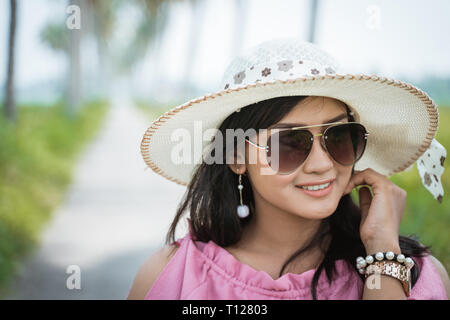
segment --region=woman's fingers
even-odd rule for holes
[[[365,246],[367,251],[373,251],[379,248],[395,245],[398,241],[398,232],[401,219],[405,204],[406,197],[405,196],[406,192],[392,182],[385,176],[369,168],[362,171],[355,171],[346,187],[345,192],[351,192],[352,189],[358,186],[369,185],[359,188],[359,205],[361,212],[360,237]],[[373,191],[371,194],[370,189]]]
[[[362,212],[362,216],[363,218],[367,216],[372,200],[372,196],[370,191],[368,187],[363,187],[359,189],[359,205]]]
[[[356,187],[360,185],[367,185],[371,186],[374,194],[378,193],[380,189],[380,183],[384,183],[386,176],[379,173],[370,168],[368,168],[362,171],[355,171],[350,180],[343,194],[348,194]]]

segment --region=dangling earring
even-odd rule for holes
[[[239,174],[239,183],[238,187],[240,195],[240,205],[238,205],[237,210],[238,216],[241,218],[246,218],[249,214],[249,210],[248,206],[243,204],[242,193],[243,186],[242,183],[242,174]]]

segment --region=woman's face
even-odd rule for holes
[[[311,150],[306,160],[293,172],[285,175],[276,174],[272,169],[273,174],[267,174],[269,168],[264,151],[249,144],[246,147],[247,173],[251,183],[255,197],[255,201],[263,201],[286,212],[308,219],[322,219],[332,214],[337,207],[351,176],[352,166],[344,166],[336,162],[320,144],[321,136],[316,136]],[[332,119],[342,114],[346,115],[346,109],[344,104],[336,99],[324,97],[308,97],[295,106],[285,117],[276,124],[292,123],[290,124],[301,123],[307,125],[313,125],[327,123]],[[318,197],[311,196],[297,186],[305,183],[323,181],[329,179],[336,179],[332,182],[330,192],[326,195]],[[314,134],[323,132],[327,126],[310,128],[306,129]],[[266,135],[262,134],[257,137],[257,144],[266,145],[267,139]],[[256,161],[248,162],[249,152],[257,153]],[[348,122],[347,116],[338,121]]]

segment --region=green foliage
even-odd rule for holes
[[[45,26],[42,30],[40,36],[41,40],[45,43],[51,48],[56,51],[60,51],[67,52],[69,51],[70,47],[69,48],[70,43],[68,30],[63,21],[60,23],[51,23]]]
[[[100,124],[107,109],[105,102],[92,102],[84,106],[79,114],[72,119],[66,117],[62,106],[41,107],[23,106],[18,109],[19,114],[17,123],[13,125],[0,118],[0,287],[11,277],[19,260],[38,243],[40,232],[50,218],[53,210],[60,202],[71,179],[71,170],[82,148],[93,136]]]
[[[138,108],[138,109],[142,111],[150,117],[150,119],[155,120],[160,116],[171,109],[172,108],[183,103],[185,101],[175,101],[175,100],[168,103],[164,103],[153,101],[147,101],[139,99],[134,99],[134,103]]]

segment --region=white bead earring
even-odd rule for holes
[[[249,214],[249,210],[248,206],[243,204],[242,193],[243,188],[242,181],[242,174],[239,174],[239,182],[238,187],[240,195],[240,205],[238,205],[237,210],[238,216],[241,218],[246,218]]]

